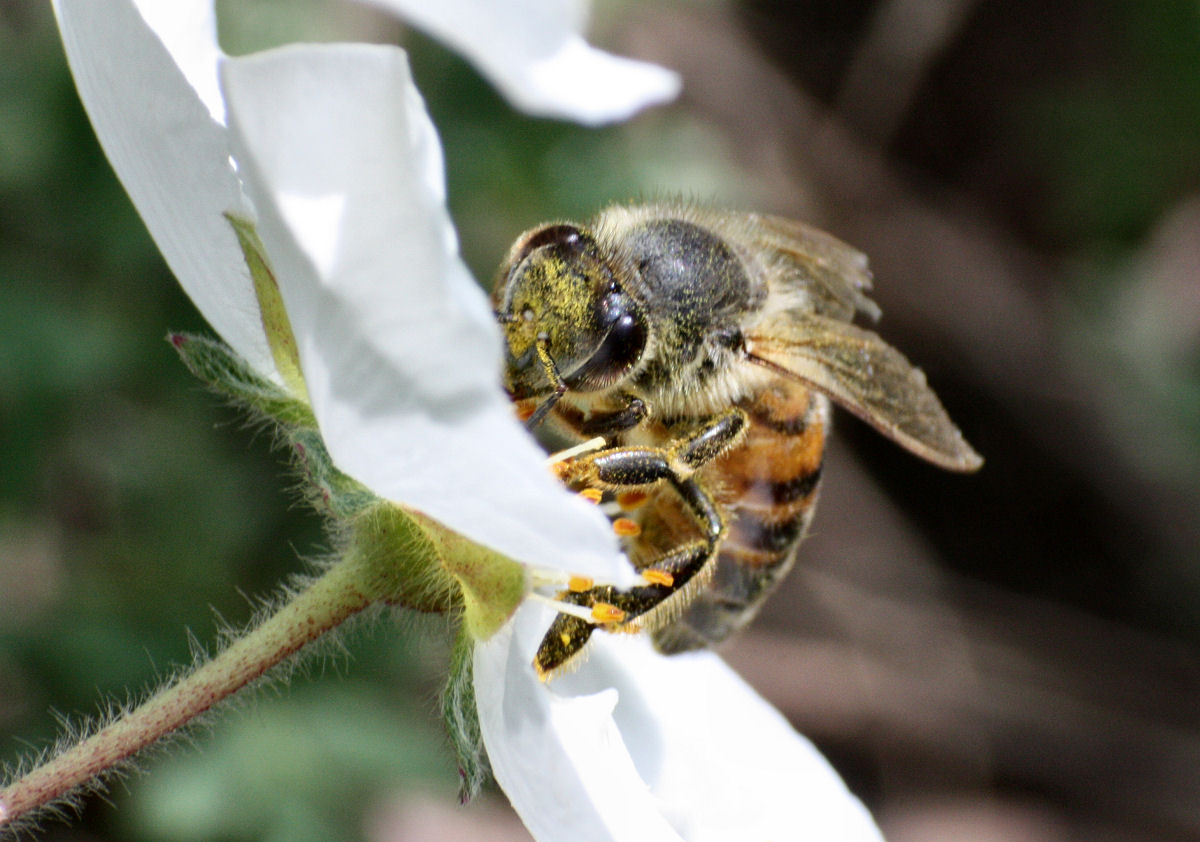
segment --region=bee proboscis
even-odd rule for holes
[[[611,631],[650,630],[659,649],[671,653],[717,644],[750,620],[791,564],[814,511],[833,400],[921,458],[952,471],[975,471],[983,462],[953,424],[920,370],[873,332],[850,323],[858,313],[877,320],[880,311],[867,295],[872,283],[864,255],[820,230],[782,218],[665,203],[607,208],[587,227],[564,222],[538,226],[517,239],[499,273],[492,300],[508,346],[504,385],[535,427],[543,422],[569,439],[603,436],[606,447],[573,460],[562,469],[567,483],[578,490],[599,491],[622,515],[614,524],[645,583],[625,590],[605,585],[562,591],[558,601],[596,612],[593,618],[560,612],[534,658],[537,671],[547,677],[581,652],[596,627]]]

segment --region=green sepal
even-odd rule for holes
[[[452,576],[461,592],[465,632],[475,640],[485,640],[497,631],[513,614],[531,590],[525,566],[493,550],[476,543],[419,512],[411,511],[411,515],[420,523],[448,575]]]
[[[462,605],[458,583],[447,571],[438,545],[430,537],[423,519],[401,506],[376,498],[376,503],[349,521],[347,556],[361,569],[360,583],[371,600],[424,612],[443,613],[460,610]]]
[[[245,361],[222,342],[202,336],[173,332],[167,337],[188,369],[211,388],[259,415],[268,417],[290,427],[315,429],[316,422],[309,404],[296,398],[285,389],[258,374]]]
[[[448,680],[440,699],[441,712],[447,733],[456,756],[460,778],[459,795],[461,803],[465,804],[474,798],[491,777],[491,771],[480,727],[473,681],[474,638],[460,628],[452,654]]]
[[[265,248],[260,239],[253,221],[226,212],[225,217],[235,232],[251,277],[259,306],[261,321],[275,365],[286,387],[298,399],[308,403],[308,395],[300,363],[297,344],[277,281],[268,261]]]
[[[462,613],[464,630],[472,639],[482,640],[491,636],[509,619],[530,591],[525,566],[458,534],[420,512],[379,499],[375,504],[351,520],[351,550],[359,564],[368,565],[371,598],[421,611],[444,612],[454,610]]]
[[[318,430],[307,428],[286,429],[286,437],[304,479],[305,490],[310,496],[310,504],[316,509],[339,519],[352,518],[361,514],[373,506],[384,501],[360,483],[342,472],[335,467]]]

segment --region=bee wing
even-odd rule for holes
[[[815,311],[849,321],[857,311],[877,321],[881,310],[866,294],[872,287],[872,275],[865,255],[828,233],[803,223],[777,216],[757,214],[744,214],[725,219],[722,233],[731,239],[742,242],[763,260],[773,281],[781,288],[795,287],[811,298]]]
[[[793,311],[754,327],[747,333],[747,350],[750,361],[807,383],[853,413],[914,454],[946,469],[965,472],[977,470],[983,461],[962,436],[927,383],[924,373],[874,333],[825,316]]]

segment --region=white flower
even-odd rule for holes
[[[332,456],[340,467],[383,497],[405,502],[474,540],[529,563],[561,568],[564,546],[577,547],[570,564],[582,574],[611,577],[622,565],[600,514],[567,496],[537,463],[537,448],[516,426],[488,361],[498,353],[500,338],[483,297],[460,259],[445,202],[440,144],[399,49],[361,44],[297,47],[223,62],[225,94],[218,88],[218,52],[211,0],[147,0],[106,3],[62,0],[55,5],[76,84],[108,157],[176,277],[217,332],[256,369],[279,381],[244,259],[225,212],[255,219],[273,263],[299,348],[309,396]]]
[[[486,303],[461,261],[445,204],[440,146],[400,49],[365,45],[293,46],[245,58],[225,59],[217,48],[211,0],[56,0],[55,7],[75,79],[105,151],[176,276],[219,334],[257,370],[281,383],[243,256],[224,213],[254,219],[278,281],[297,344],[307,393],[331,455],[340,468],[383,497],[425,512],[454,530],[527,564],[620,580],[630,575],[602,515],[565,492],[543,468],[541,454],[517,423],[498,385],[499,337]],[[643,639],[601,636],[581,671],[547,685],[535,679],[532,651],[549,621],[548,610],[528,602],[505,628],[476,647],[475,685],[483,733],[497,778],[537,839],[879,839],[870,817],[811,746],[711,653],[664,659]],[[528,109],[591,121],[616,118],[663,97],[662,72],[596,52],[579,39],[576,4],[525,1],[516,13],[501,3],[442,0],[435,15],[423,4],[379,1],[406,12],[472,57],[516,103]],[[607,87],[602,74],[614,66],[622,70]]]
[[[509,626],[476,649],[475,680],[482,729],[495,775],[535,839],[582,842],[662,840],[764,842],[883,842],[871,817],[817,750],[715,654],[702,652],[666,657],[656,653],[645,635],[594,635],[588,660],[578,671],[542,685],[533,678],[528,666],[553,613],[543,606],[526,603]]]

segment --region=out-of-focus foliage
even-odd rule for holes
[[[1135,249],[1167,209],[1195,190],[1200,180],[1200,12],[1190,0],[1165,0],[1144,4],[1111,1],[1092,5],[1096,18],[1092,26],[1111,39],[1104,46],[1112,51],[1094,52],[1092,63],[1049,83],[1029,105],[1029,114],[1017,114],[1018,126],[1049,188],[1042,223],[1051,231],[1076,242],[1113,239]]]
[[[673,194],[808,218],[867,251],[874,262],[884,335],[918,362],[988,464],[977,478],[951,477],[921,466],[848,418],[840,418],[817,519],[795,575],[729,657],[832,755],[878,812],[890,839],[977,837],[988,820],[996,838],[1168,839],[1200,834],[1197,650],[1200,646],[1200,79],[1200,9],[1193,0],[999,0],[937,4],[920,0],[635,4],[598,3],[597,38],[684,72],[685,99],[620,127],[592,130],[516,115],[460,59],[368,10],[342,3],[224,2],[223,44],[234,53],[314,35],[404,42],[445,144],[451,203],[467,259],[484,284],[514,235],[542,219],[586,217],[608,201]],[[85,713],[189,659],[187,631],[211,643],[219,616],[241,624],[252,602],[323,547],[318,522],[292,503],[283,456],[188,376],[163,338],[168,330],[207,329],[170,276],[98,149],[76,98],[46,3],[18,0],[0,8],[0,760],[54,737],[52,710]],[[427,823],[376,821],[392,794],[450,802],[455,783],[433,700],[450,652],[442,624],[386,617],[290,686],[215,721],[215,733],[148,765],[152,775],[114,793],[119,812],[97,805],[74,830],[51,827],[45,837],[198,840],[439,838]]]

